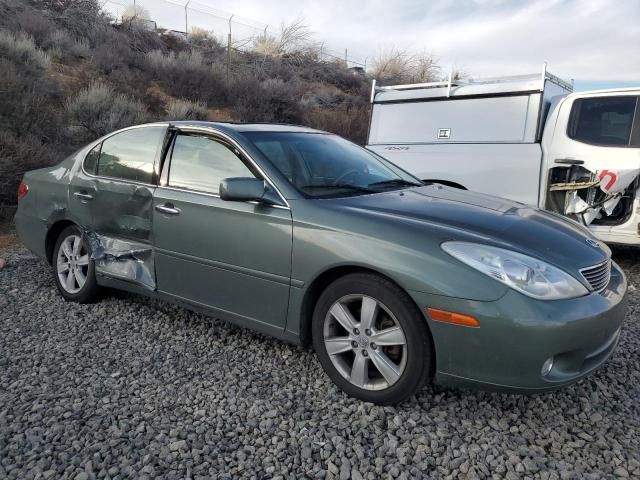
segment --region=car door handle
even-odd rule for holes
[[[570,159],[555,159],[555,163],[558,164],[576,165],[580,165],[584,164],[584,160]]]
[[[157,211],[170,215],[179,215],[181,211],[179,208],[175,207],[171,204],[167,204],[163,205],[156,205],[155,208]]]
[[[93,195],[90,194],[85,192],[74,192],[74,196],[84,201],[88,201],[93,199]]]

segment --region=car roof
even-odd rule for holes
[[[218,129],[227,132],[278,132],[301,133],[328,133],[323,131],[314,129],[307,127],[296,125],[280,123],[262,123],[258,122],[252,123],[230,122],[189,121],[172,121],[171,124],[180,127],[208,127]]]

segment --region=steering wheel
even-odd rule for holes
[[[358,170],[354,169],[350,169],[345,172],[335,179],[334,184],[335,185],[341,184],[343,180],[351,175],[360,173]]]

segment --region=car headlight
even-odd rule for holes
[[[533,298],[545,300],[566,299],[587,295],[589,292],[585,286],[566,272],[539,260],[513,251],[486,245],[465,242],[452,241],[441,244],[442,249],[450,255],[481,272],[524,294]]]

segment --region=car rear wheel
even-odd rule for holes
[[[328,375],[344,392],[363,400],[380,404],[393,404],[403,401],[415,393],[431,375],[433,362],[433,349],[430,335],[426,321],[406,293],[390,281],[371,274],[352,274],[339,279],[329,286],[318,300],[313,317],[313,343],[321,364]]]
[[[82,303],[90,302],[95,299],[98,289],[95,277],[94,261],[92,260],[88,243],[79,228],[75,226],[69,226],[62,231],[58,238],[54,249],[53,262],[54,276],[58,289],[66,300]]]

